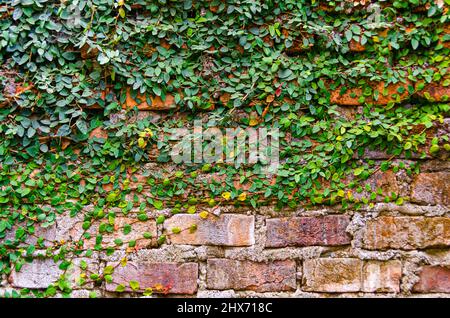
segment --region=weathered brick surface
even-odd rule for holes
[[[360,259],[342,258],[324,258],[320,259],[309,259],[304,261],[303,266],[303,276],[302,289],[306,291],[324,292],[328,292],[332,293],[337,292],[357,292],[361,290],[362,286],[362,273],[363,263]]]
[[[115,291],[117,286],[121,284],[125,286],[125,291],[131,291],[129,281],[135,281],[139,283],[140,289],[137,291],[143,291],[147,288],[157,288],[162,285],[166,292],[172,294],[193,294],[197,291],[198,263],[185,263],[181,264],[173,263],[160,263],[128,262],[125,267],[119,265],[112,274],[113,282],[106,284],[106,291]],[[113,263],[108,265],[114,266],[117,264]]]
[[[400,282],[402,274],[402,265],[400,261],[367,261],[363,266],[363,284],[362,291],[371,293],[380,292],[390,292],[396,293],[400,292]]]
[[[400,217],[382,216],[369,221],[366,224],[363,235],[363,244],[366,249],[399,249],[408,250],[448,246],[450,245],[450,218],[446,217]]]
[[[114,228],[113,233],[104,232],[101,245],[103,248],[112,247],[126,249],[130,241],[135,240],[136,244],[135,248],[138,249],[156,246],[157,233],[156,222],[153,218],[146,221],[140,221],[135,218],[127,217],[116,217],[114,221]],[[64,229],[58,226],[58,231],[59,235],[63,235],[65,233],[66,237],[72,240],[78,240],[83,237],[82,220],[72,220],[65,220],[67,223]],[[94,248],[96,244],[96,237],[99,233],[100,222],[97,221],[93,223],[89,229],[85,231],[91,235],[89,239],[84,238],[84,248]],[[124,233],[124,229],[125,225],[131,225],[131,232],[127,234]],[[150,233],[153,236],[147,240],[142,235],[146,232]],[[122,240],[124,244],[120,245],[116,245],[114,241],[117,239]]]
[[[132,108],[136,106],[139,110],[166,110],[171,109],[176,107],[175,99],[174,95],[168,94],[166,95],[164,100],[158,96],[146,96],[141,94],[137,94],[135,98],[133,96],[128,89],[125,103],[121,106],[125,109]],[[150,102],[149,104],[147,98]]]
[[[420,273],[419,280],[413,289],[414,292],[425,293],[450,293],[450,268],[441,266],[426,266],[422,268]]]
[[[13,272],[10,277],[10,281],[14,287],[27,288],[37,289],[40,288],[47,288],[51,284],[57,281],[62,272],[58,267],[58,264],[53,261],[53,259],[35,259],[32,263],[28,263],[24,264],[19,272]]]
[[[295,261],[290,260],[280,261],[275,261],[267,263],[260,263],[248,261],[241,261],[226,259],[209,259],[207,265],[207,287],[211,289],[226,290],[224,289],[247,290],[251,290],[259,292],[272,291],[291,291],[296,289],[296,266]]]
[[[417,92],[417,95],[421,97],[425,98],[431,101],[438,102],[442,102],[449,101],[450,99],[450,86],[444,86],[440,84],[429,84],[424,87],[424,89]]]
[[[371,94],[368,96],[364,96],[363,88],[358,87],[356,88],[351,88],[341,94],[341,87],[331,92],[330,103],[345,106],[358,106],[365,103],[369,103],[377,105],[385,105],[391,102],[401,101],[409,97],[408,87],[411,83],[402,83],[390,84],[385,87],[385,83],[380,82],[369,84],[374,92],[376,91],[375,96]],[[362,95],[365,98],[364,103],[359,100]]]
[[[120,217],[115,219],[114,227],[115,227],[114,233],[110,234],[103,235],[102,245],[103,247],[108,246],[116,246],[113,240],[120,239],[124,242],[124,247],[128,247],[128,242],[132,241],[136,241],[135,249],[138,249],[155,246],[156,245],[157,233],[156,221],[153,218],[143,222],[136,219],[125,217]],[[127,224],[131,226],[131,232],[127,234],[124,233],[124,228]],[[143,238],[143,234],[146,232],[151,233],[152,237],[148,239]]]
[[[170,239],[173,244],[208,245],[239,246],[248,246],[253,245],[255,241],[254,236],[254,216],[250,216],[233,214],[225,214],[218,217],[210,214],[207,219],[201,219],[198,215],[182,214],[177,214],[167,220],[164,225],[165,228],[170,234],[173,228],[179,228],[183,231],[179,234],[171,235]],[[188,228],[193,224],[197,224],[197,230],[191,233]]]
[[[351,240],[351,236],[345,231],[349,223],[349,216],[340,216],[308,217],[278,218],[270,219],[266,221],[267,226],[266,247],[304,246],[323,245],[333,246],[350,244]]]
[[[399,194],[400,189],[396,174],[392,171],[388,170],[389,171],[379,171],[372,175],[368,179],[361,183],[364,191],[360,193],[353,191],[354,197],[359,199],[363,197],[369,197],[371,193],[366,190],[366,185],[370,185],[371,192],[377,192],[380,188],[382,195],[376,198],[377,201],[382,201],[384,198],[384,196],[389,196],[393,193]]]
[[[431,173],[420,173],[414,180],[411,186],[412,190],[411,197],[412,201],[417,203],[434,205],[439,204],[450,206],[450,172],[435,172]]]
[[[43,289],[56,282],[64,272],[63,270],[59,269],[60,262],[54,262],[53,259],[46,258],[44,259],[34,259],[33,262],[24,264],[19,272],[13,271],[9,278],[10,282],[14,287],[36,289]],[[79,266],[81,259],[74,259],[73,263],[69,268],[66,273],[70,279],[75,284],[74,287],[75,287],[80,278],[82,271]],[[91,259],[86,259],[83,260],[86,261],[88,265],[88,269],[92,271],[98,271],[98,265]]]
[[[97,127],[90,132],[89,137],[90,138],[98,138],[107,139],[108,137],[108,135],[106,131],[101,127]]]

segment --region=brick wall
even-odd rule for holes
[[[69,274],[75,282],[86,269],[80,270],[82,262],[94,271],[119,264],[112,276],[112,281],[99,284],[91,283],[73,291],[73,297],[88,297],[91,290],[104,297],[138,297],[149,287],[159,292],[156,296],[229,297],[266,296],[277,297],[384,296],[391,297],[434,296],[450,297],[450,164],[447,153],[436,156],[398,158],[393,162],[421,163],[420,174],[409,175],[402,171],[378,171],[367,182],[372,192],[381,187],[385,196],[394,192],[409,200],[401,205],[383,202],[383,196],[373,205],[343,211],[337,207],[300,208],[280,211],[271,205],[257,209],[223,205],[209,209],[206,218],[196,214],[173,214],[169,211],[147,210],[148,220],[138,221],[136,212],[115,219],[116,232],[104,235],[103,247],[114,247],[113,253],[96,252],[89,258],[75,258]],[[330,92],[329,103],[338,105],[341,116],[353,117],[363,103],[385,106],[393,100],[408,103],[423,98],[432,103],[447,101],[450,94],[450,85],[429,84],[419,89],[418,84],[406,83],[385,86],[385,83],[375,82],[369,85],[375,90],[386,91],[375,100],[370,97],[361,102],[362,89],[351,89],[342,94],[339,86]],[[33,252],[34,262],[25,264],[19,271],[1,277],[0,292],[23,288],[43,289],[57,280],[62,271],[54,260],[45,256],[45,249],[39,249]],[[81,213],[73,218],[61,213],[51,227],[36,229],[36,235],[44,237],[44,246],[50,247],[62,241],[66,242],[77,241],[86,232],[82,230],[83,217]],[[155,97],[150,106],[145,102],[138,104],[128,91],[123,109],[139,106],[139,119],[150,116],[162,122],[174,107],[174,97],[169,95],[165,101]],[[134,189],[141,184],[145,189],[146,171],[163,168],[154,162],[141,167],[130,187]],[[381,151],[367,151],[358,161],[373,160],[377,166],[391,156]],[[450,134],[450,118],[444,118],[434,133],[441,136]],[[85,242],[85,248],[94,247],[99,224],[95,224],[86,231],[92,234]],[[138,240],[135,247],[115,246],[113,242],[118,238],[125,240]],[[90,138],[108,138],[101,126],[91,132]],[[365,51],[363,44],[356,43],[349,48],[354,53]],[[126,235],[119,229],[126,224],[132,225],[133,231]],[[126,284],[130,281],[139,282],[139,288],[133,290]],[[294,48],[287,54],[301,54],[304,48]],[[118,293],[115,289],[122,284],[126,285],[124,292]],[[92,212],[93,206],[88,205],[83,208],[84,213]],[[157,222],[156,217],[163,214],[167,217],[163,222]],[[85,111],[95,112],[99,105],[95,104]],[[166,242],[158,242],[157,238],[165,234]],[[89,53],[81,51],[82,58],[89,58]],[[218,176],[204,174],[201,178],[214,178]],[[181,228],[181,233],[173,234],[173,228]],[[142,239],[142,233],[151,233],[149,237]],[[218,101],[226,100],[228,96],[219,96]],[[181,167],[163,167],[173,171]],[[99,92],[104,98],[108,92]],[[29,237],[30,244],[36,238]],[[195,225],[196,231],[189,231]]]
[[[115,220],[116,228],[131,223],[133,231],[125,236],[120,230],[103,239],[104,248],[115,239],[137,239],[144,232],[151,232],[153,238],[138,241],[135,248],[119,247],[112,254],[98,253],[85,260],[92,270],[116,265],[126,254],[130,260],[115,269],[112,282],[97,286],[90,284],[74,291],[73,296],[88,296],[90,288],[103,296],[138,296],[146,287],[160,288],[167,296],[180,295],[204,297],[267,296],[319,297],[336,296],[387,296],[391,297],[444,295],[450,295],[450,232],[448,172],[437,171],[433,168],[418,175],[411,184],[396,175],[398,187],[406,187],[414,202],[398,206],[392,203],[377,203],[371,208],[344,212],[330,208],[312,210],[276,211],[271,206],[258,209],[227,207],[217,208],[204,219],[197,214],[179,214],[171,216],[167,210],[167,219],[159,225],[154,218],[162,211],[148,211],[148,221],[137,222],[133,214]],[[44,289],[59,277],[62,271],[52,259],[37,257],[32,263],[24,265],[21,270],[4,278],[2,290],[18,288]],[[37,230],[49,242],[77,240],[81,233],[80,218],[61,215],[53,227]],[[140,290],[136,292],[127,287],[124,293],[115,293],[116,287],[130,281],[139,281]],[[84,259],[74,259],[74,266],[69,272],[75,282],[81,271],[76,266]],[[165,233],[168,241],[161,245],[156,244],[155,237]],[[171,229],[182,228],[181,234],[171,235]],[[194,223],[198,229],[192,233],[188,230]],[[424,166],[436,167],[432,160]],[[85,213],[93,207],[85,206]],[[89,231],[96,232],[95,224]]]

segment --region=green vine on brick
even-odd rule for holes
[[[58,293],[69,296],[74,287],[112,283],[115,266],[96,271],[86,262],[77,265],[82,271],[75,283],[68,276],[76,258],[89,258],[99,251],[111,255],[119,248],[125,248],[125,256],[117,266],[124,265],[130,255],[136,252],[139,241],[156,241],[157,246],[183,231],[195,231],[197,227],[175,228],[161,235],[147,232],[131,240],[114,239],[109,246],[103,238],[114,233],[131,234],[135,225],[155,217],[157,224],[162,224],[169,215],[179,213],[198,213],[203,220],[214,217],[211,211],[221,206],[254,207],[273,205],[279,210],[329,205],[343,209],[369,206],[380,200],[402,204],[409,199],[370,186],[366,181],[379,172],[404,170],[409,176],[418,173],[421,167],[398,158],[447,158],[450,147],[448,135],[435,135],[449,113],[448,96],[433,93],[429,87],[449,88],[449,1],[399,0],[389,2],[284,0],[280,1],[214,0],[209,1],[123,0],[12,0],[0,4],[0,208],[0,275],[6,277],[40,255],[53,258],[63,272],[60,280],[46,289],[14,291],[5,296],[53,297]],[[195,119],[203,119],[203,125],[223,128],[276,127],[280,129],[281,165],[278,175],[267,176],[261,172],[262,164],[238,167],[221,163],[184,165],[170,170],[171,128],[191,127]],[[38,231],[54,226],[59,217],[81,217],[80,236],[70,242],[45,239]],[[116,291],[167,292],[167,286],[142,286],[132,280],[127,286],[120,284]],[[150,113],[143,119],[135,105],[143,103],[155,108],[173,99],[172,110]],[[382,151],[390,158],[383,162],[365,159],[366,151]],[[117,227],[116,220],[125,216],[133,219],[132,223]],[[349,105],[337,105],[344,97]],[[144,168],[156,163],[157,170]]]

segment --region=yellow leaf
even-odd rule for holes
[[[255,126],[259,124],[259,120],[255,117],[251,117],[249,121],[249,126]]]
[[[231,197],[231,193],[229,192],[224,192],[223,194],[222,192],[222,196],[225,200],[229,200]]]
[[[125,267],[127,264],[127,258],[125,257],[123,258],[122,259],[120,263],[122,267]]]
[[[121,18],[125,18],[126,14],[124,9],[123,8],[119,8],[119,14]]]
[[[140,137],[142,138],[138,138],[138,146],[141,148],[145,148],[146,144],[145,140],[143,139],[145,138]]]
[[[199,213],[199,215],[202,219],[206,219],[208,217],[209,213],[207,211],[203,211]]]
[[[164,290],[164,286],[162,284],[158,283],[154,285],[154,289],[157,291],[162,291]]]
[[[241,201],[245,201],[247,197],[247,194],[244,192],[242,193],[238,196],[238,200]]]

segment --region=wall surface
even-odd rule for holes
[[[166,8],[157,13],[171,20],[166,24],[151,20],[152,28],[129,27],[127,36],[116,38],[104,30],[92,35],[85,25],[72,33],[74,39],[86,35],[90,39],[83,45],[63,41],[45,52],[69,52],[75,56],[59,55],[47,61],[36,43],[18,47],[11,37],[2,37],[1,58],[17,72],[12,78],[4,66],[1,71],[0,132],[4,144],[0,144],[0,296],[77,297],[347,297],[450,297],[450,119],[449,34],[448,1],[393,1],[395,9],[384,11],[386,21],[373,28],[365,24],[368,15],[362,13],[371,2],[390,7],[385,1],[336,1],[347,6],[343,12],[321,1],[295,5],[287,1],[237,12],[229,7],[246,8],[242,1],[207,1],[191,10],[192,3],[172,4],[175,13],[186,12],[185,27],[172,32],[170,28],[180,22]],[[159,159],[164,147],[174,147],[166,138],[168,126],[189,127],[196,118],[207,122],[225,115],[226,122],[246,127],[277,123],[286,128],[282,137],[284,174],[259,177],[249,166],[233,169],[222,164],[202,165],[198,168]],[[83,18],[92,16],[100,27],[124,19],[154,19],[148,12],[165,6],[157,1],[138,1],[132,6],[117,3],[112,13],[106,10],[104,21],[87,7],[82,10]],[[65,26],[34,33],[25,18],[12,18],[17,6],[27,15],[26,5],[13,4],[0,10],[1,29],[12,33],[23,43],[29,43],[26,34],[63,33]],[[53,121],[48,129],[29,130],[30,123],[19,129],[14,124],[25,118]],[[217,35],[205,45],[210,32],[229,26],[238,28]],[[154,85],[143,94],[143,77]],[[220,46],[231,48],[232,54],[216,50]],[[308,29],[302,14],[315,24]],[[36,154],[27,148],[37,140]],[[71,64],[51,65],[66,58]],[[275,7],[279,13],[264,20]],[[194,81],[177,86],[181,78]],[[204,26],[199,17],[205,17],[210,25]],[[116,46],[121,58],[112,57]],[[84,85],[69,87],[70,80]],[[273,25],[289,21],[285,28]],[[270,66],[254,66],[262,60]],[[209,91],[194,91],[197,87],[206,87]],[[71,109],[64,116],[59,109]]]

